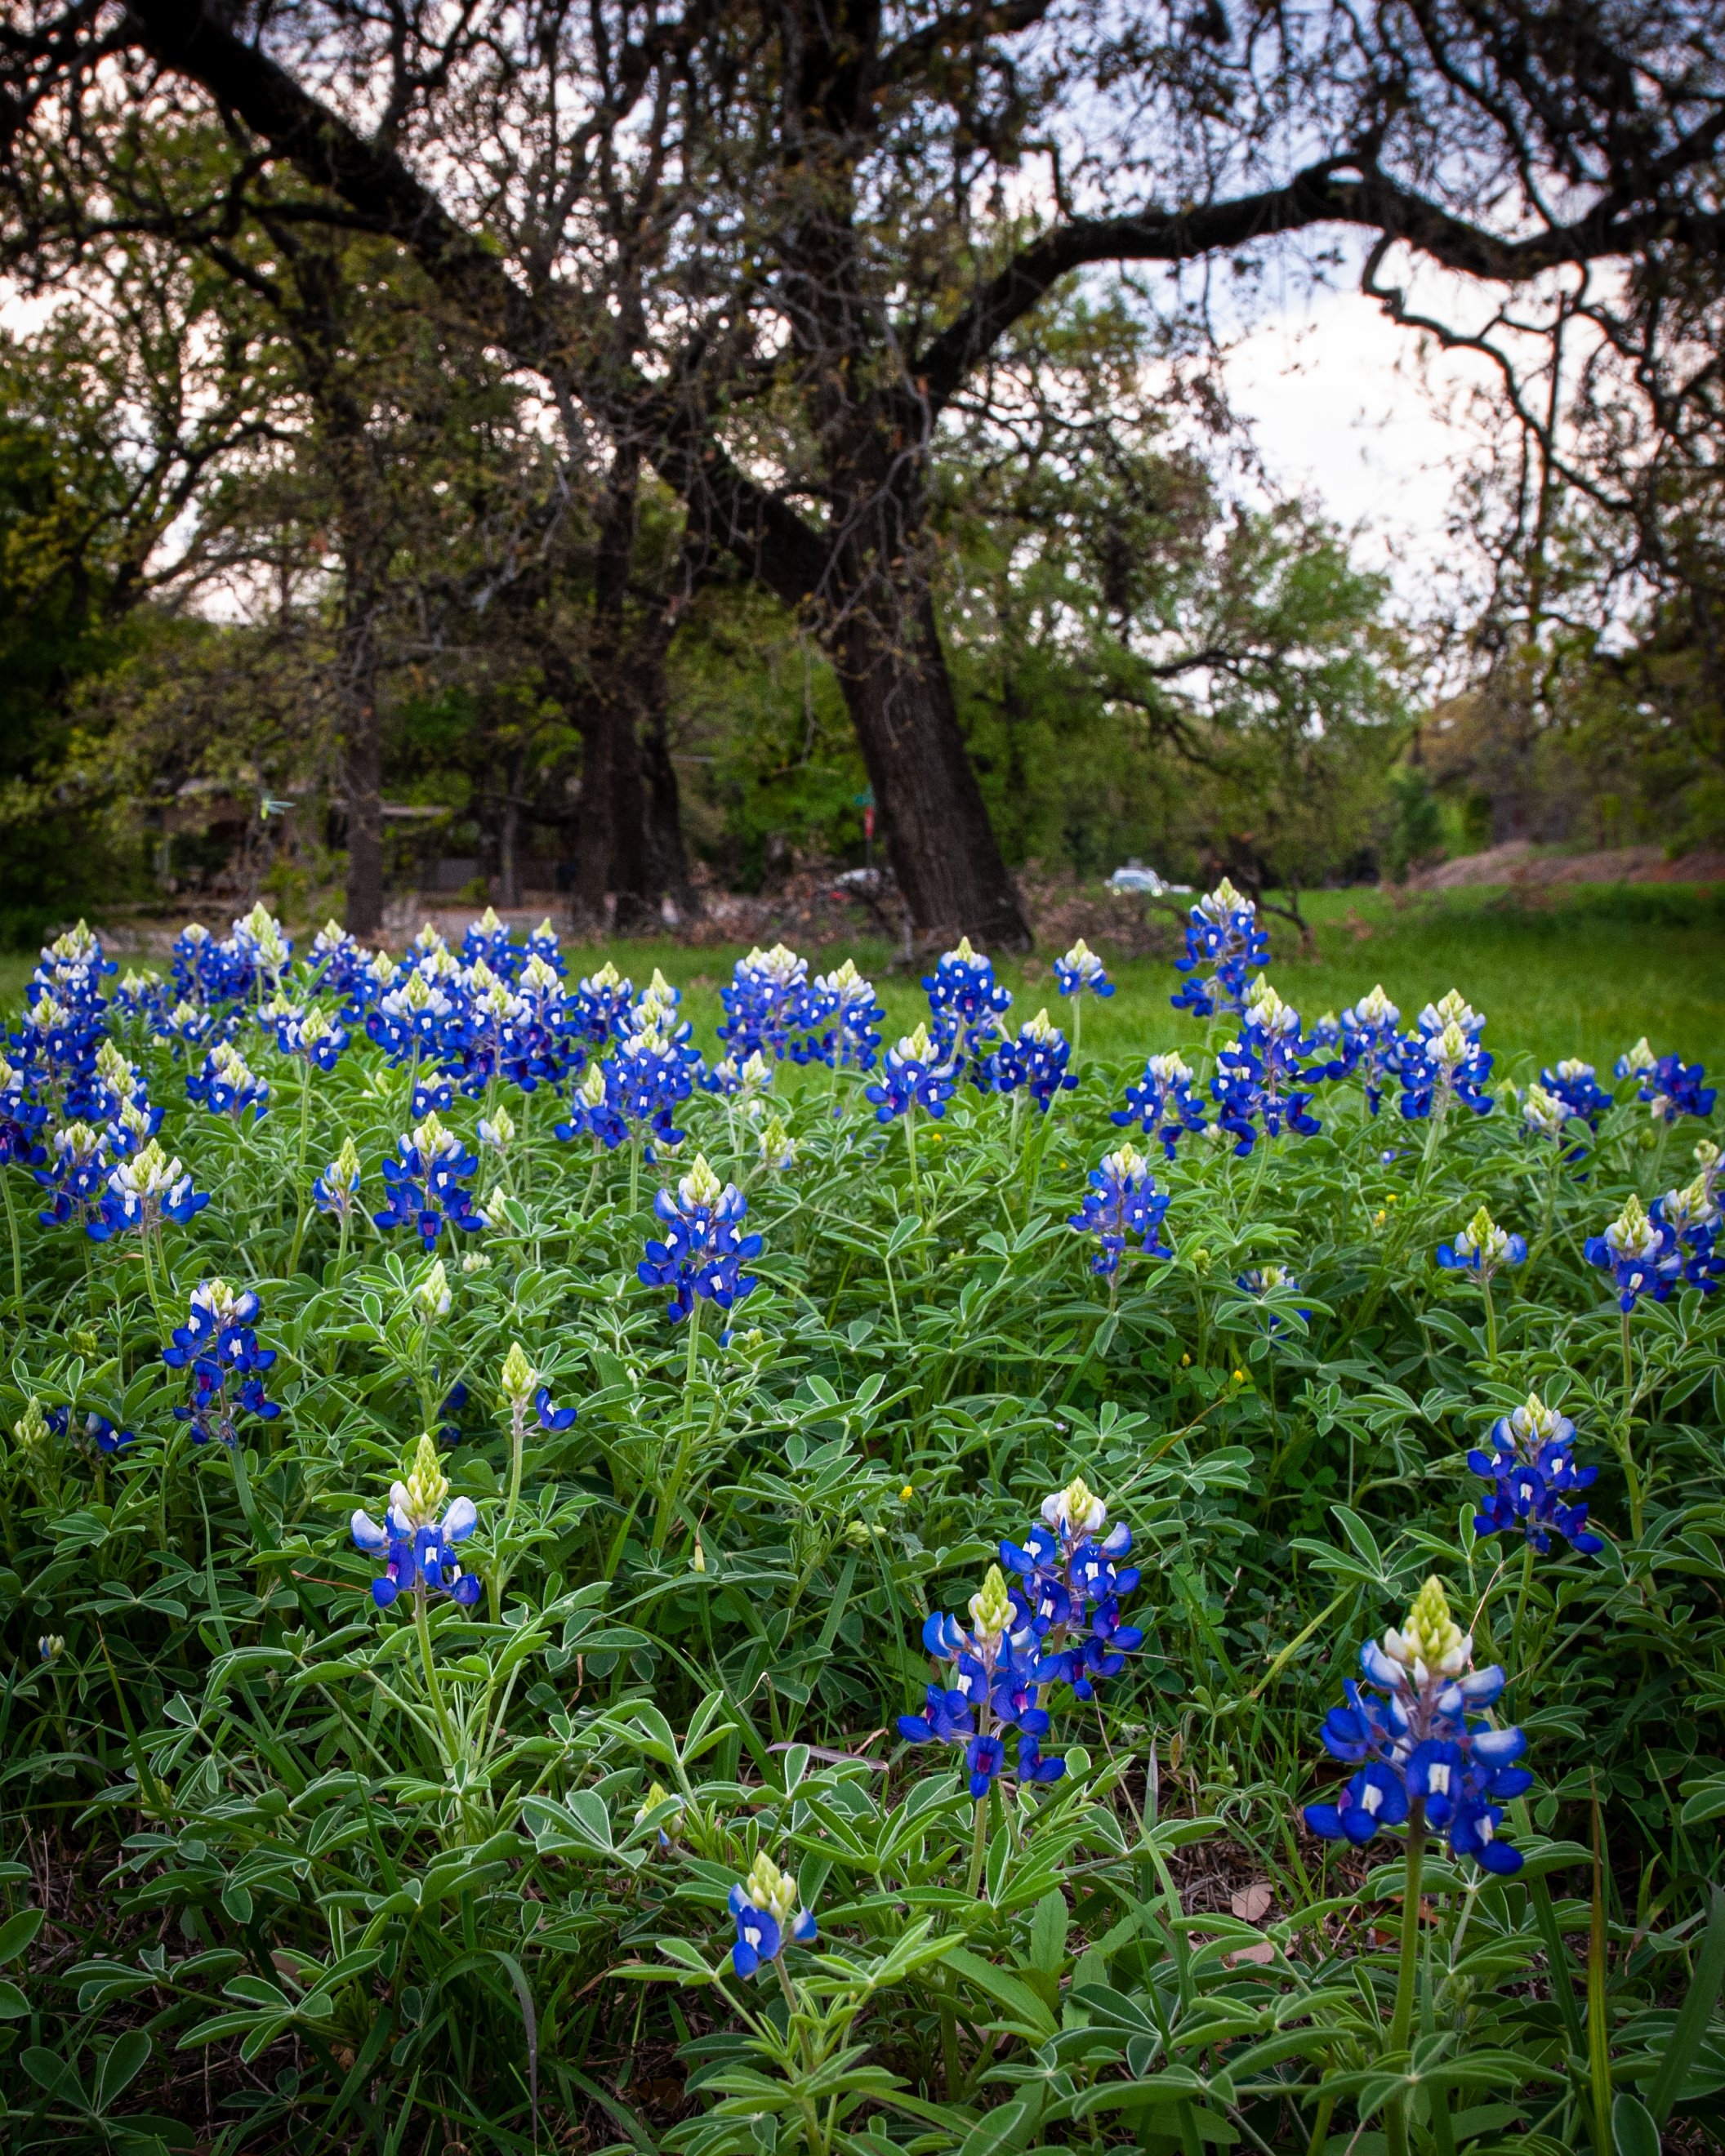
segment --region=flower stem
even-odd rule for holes
[[[922,1215],[922,1207],[915,1136],[916,1106],[913,1101],[906,1107],[904,1118],[910,1177],[914,1205],[920,1224]]]
[[[1512,1666],[1516,1674],[1512,1681],[1519,1686],[1523,1669],[1522,1642],[1524,1615],[1529,1595],[1533,1568],[1533,1544],[1530,1537],[1524,1539],[1522,1574],[1512,1623]]]
[[[413,1589],[415,1619],[426,1688],[444,1743],[446,1765],[452,1767],[455,1764],[457,1748],[453,1726],[449,1719],[436,1672],[428,1618],[428,1594],[422,1586]]]
[[[1643,1524],[1643,1496],[1640,1476],[1634,1460],[1631,1440],[1634,1399],[1633,1368],[1630,1312],[1620,1312],[1620,1332],[1623,1376],[1623,1417],[1620,1451],[1625,1470],[1630,1499],[1633,1537],[1638,1543],[1641,1538]]]
[[[12,1260],[14,1308],[21,1319],[23,1315],[24,1301],[23,1274],[18,1219],[11,1190],[9,1177],[3,1168],[0,1168],[0,1196],[3,1196],[4,1206],[9,1236]]]
[[[977,1897],[982,1877],[985,1855],[988,1798],[984,1796],[974,1802],[973,1838],[967,1884],[967,1894],[972,1900]]]
[[[297,1194],[297,1215],[285,1272],[290,1278],[296,1271],[308,1216],[305,1174],[308,1147],[310,1113],[312,1092],[311,1061],[307,1060],[304,1062],[295,1188]]]
[[[1490,1278],[1482,1278],[1481,1289],[1484,1303],[1488,1363],[1495,1368],[1498,1351],[1498,1333]]]
[[[1420,1884],[1425,1835],[1424,1799],[1416,1797],[1411,1799],[1408,1820],[1402,1928],[1397,1987],[1389,2041],[1389,2053],[1398,2055],[1407,2051],[1411,2027],[1418,1950]],[[1405,2091],[1392,2098],[1385,2115],[1386,2133],[1390,2156],[1407,2156],[1409,2095]]]

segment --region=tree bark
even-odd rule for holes
[[[636,526],[639,458],[634,452],[618,450],[601,526],[596,567],[589,690],[583,718],[583,765],[578,890],[586,910],[603,913],[606,893],[614,894],[616,929],[623,933],[653,924],[658,918],[658,899],[647,833],[641,762],[629,674],[625,613]]]
[[[344,917],[348,932],[362,940],[375,941],[382,931],[384,895],[384,864],[382,813],[382,739],[377,710],[377,666],[372,602],[349,561],[338,657],[339,691],[344,708],[342,790],[348,843]]]
[[[921,579],[887,594],[876,584],[871,600],[843,617],[830,643],[842,689],[882,819],[888,856],[919,937],[930,945],[968,934],[992,949],[1028,950],[1032,941],[1019,896],[999,850],[959,726],[931,591]]]

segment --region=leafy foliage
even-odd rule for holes
[[[69,944],[39,978],[85,1014],[50,1050],[23,1023],[11,1053],[49,1113],[0,1173],[15,1226],[0,1503],[5,1615],[4,2130],[16,2148],[528,2147],[565,2133],[644,2151],[1140,2148],[1635,2149],[1722,2120],[1725,1917],[1718,1913],[1721,1314],[1697,1280],[1625,1313],[1583,1247],[1625,1204],[1691,1182],[1708,1122],[1652,1116],[1635,1065],[1597,1122],[1541,1137],[1498,1070],[1486,1114],[1369,1115],[1355,1078],[1315,1079],[1316,1135],[1153,1148],[1158,1235],[1100,1278],[1072,1215],[1141,1065],[1081,1058],[1047,1109],[965,1080],[939,1116],[876,1116],[865,1070],[785,1058],[733,1093],[694,1090],[615,1147],[569,1119],[582,1058],[525,1090],[444,1037],[390,1060],[326,949],[316,977],[254,922],[225,958],[181,959],[270,1093],[262,1118],[193,1108],[192,1020],[141,980],[115,986]],[[1428,1854],[1403,1926],[1404,1866],[1314,1839],[1300,1806],[1334,1794],[1317,1732],[1353,1657],[1435,1572],[1507,1690],[1538,1780],[1504,1829],[1525,1860],[1505,1878]],[[988,1789],[888,1735],[929,1681],[918,1635],[1077,1475],[1132,1532],[1142,1643],[1089,1704],[1048,1686],[1062,1779]],[[39,1222],[25,1154],[120,1075],[117,1046],[207,1207],[100,1244]],[[1475,1528],[1484,1491],[1466,1455],[1533,1390],[1573,1422],[1601,1550],[1526,1555]],[[702,1296],[680,1327],[637,1270],[696,1150],[742,1195],[760,1246],[721,1333]],[[381,1171],[447,1066],[441,1123],[478,1159],[476,1232],[383,1229]],[[349,1534],[416,1455],[408,1517],[439,1517],[479,1594],[371,1594],[377,1563]],[[259,1388],[230,1448],[180,1416],[204,1381],[162,1353],[217,1275],[239,1345],[190,1344]],[[727,1898],[764,1854],[819,1925],[752,1983],[733,1974]],[[1435,1261],[1482,1205],[1528,1248],[1495,1282]],[[320,980],[353,1039],[325,1072],[259,1002],[306,1003]],[[607,1003],[685,1057],[670,990]],[[1183,1049],[1204,1103],[1228,1019],[1188,1021]]]

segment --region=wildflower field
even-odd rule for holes
[[[676,983],[570,967],[547,930],[519,944],[491,916],[390,959],[327,929],[298,952],[268,912],[180,937],[167,977],[119,970],[84,929],[51,946],[24,989],[0,1072],[4,1306],[0,2088],[7,2150],[660,2151],[680,2156],[1022,2156],[1047,2148],[1644,2156],[1725,2136],[1725,1741],[1720,1116],[1695,1045],[1646,1024],[1594,1061],[1492,1050],[1500,1021],[1468,979],[1420,1006],[1366,966],[1338,1010],[1295,1009],[1253,906],[1224,885],[1192,907],[1175,1005],[1124,1039],[1114,982],[1080,943],[1031,998],[963,942],[886,1011],[853,963],[822,974],[781,947],[738,962],[704,1055]]]

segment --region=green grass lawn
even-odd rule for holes
[[[1280,989],[1308,1020],[1345,1005],[1380,980],[1409,1021],[1424,1004],[1454,985],[1489,1018],[1486,1041],[1502,1061],[1578,1055],[1604,1067],[1644,1032],[1659,1053],[1674,1049],[1716,1070],[1725,1063],[1725,891],[1645,886],[1567,891],[1531,910],[1488,887],[1404,899],[1367,890],[1317,894],[1305,902],[1318,943],[1316,958],[1302,957],[1293,930],[1272,920],[1273,975]],[[1082,1047],[1116,1057],[1194,1042],[1203,1030],[1168,1004],[1180,978],[1168,963],[1128,960],[1111,968],[1120,991],[1109,1003],[1086,1003]],[[639,983],[658,966],[685,990],[685,1009],[706,1048],[721,1014],[717,990],[742,947],[691,949],[668,941],[628,942],[608,952]],[[851,954],[878,984],[892,1038],[927,1009],[916,977],[890,973],[892,955],[886,944],[860,942]],[[1045,957],[1004,960],[998,969],[1026,1018],[1043,1003],[1065,1024]],[[27,954],[0,956],[0,1001],[15,1005],[33,962]],[[571,950],[572,972],[588,971],[606,955],[595,947]],[[822,970],[845,955],[831,948],[818,955]]]

